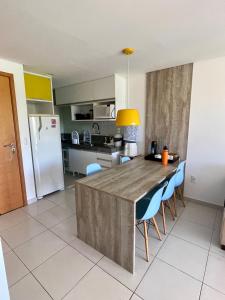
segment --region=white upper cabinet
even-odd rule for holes
[[[94,80],[93,83],[93,90],[94,100],[98,100],[113,99],[115,98],[115,77],[114,75],[112,76],[103,78],[98,80]]]
[[[55,88],[56,105],[65,104],[70,104],[75,103],[89,101],[93,101],[94,99],[94,95],[93,97],[94,92],[94,88],[92,82],[93,81],[88,82],[85,82],[77,84],[67,86],[60,88]]]
[[[117,74],[111,76],[99,79],[86,82],[80,83],[59,88],[55,88],[56,105],[67,104],[72,104],[77,103],[94,101],[110,99],[115,99],[117,103],[117,97],[119,102],[117,106],[124,109],[126,94],[126,79]]]

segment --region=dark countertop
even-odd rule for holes
[[[104,153],[108,153],[110,154],[116,152],[121,151],[123,150],[122,146],[121,148],[116,148],[115,146],[103,145],[96,145],[82,144],[84,143],[78,144],[72,144],[72,142],[68,141],[62,141],[62,148],[65,149],[70,149],[68,148],[82,150],[86,151],[90,151]]]

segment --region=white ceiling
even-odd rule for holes
[[[132,70],[139,72],[144,72],[195,61],[202,59],[225,55],[225,0],[219,0],[74,0],[0,0],[0,57],[22,63],[29,69],[34,71],[50,73],[54,75],[54,86],[61,86],[73,83],[103,77],[118,72],[124,72],[126,67],[126,59],[120,54],[120,50],[125,47],[134,47],[136,52],[132,59]]]

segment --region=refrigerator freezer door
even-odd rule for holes
[[[55,191],[64,189],[63,169],[62,162],[61,140],[60,135],[60,124],[58,116],[45,116],[35,116],[29,117],[30,128],[32,149],[33,159],[35,178],[37,197],[41,198],[45,195],[51,193]]]

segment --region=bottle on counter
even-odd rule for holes
[[[118,148],[122,146],[122,138],[123,138],[121,133],[120,132],[120,128],[117,128],[117,132],[114,136],[114,144],[116,148]]]
[[[163,147],[162,156],[162,164],[165,166],[169,165],[168,164],[168,147],[166,146]]]
[[[151,143],[150,154],[154,155],[157,154],[157,141],[152,141]]]

